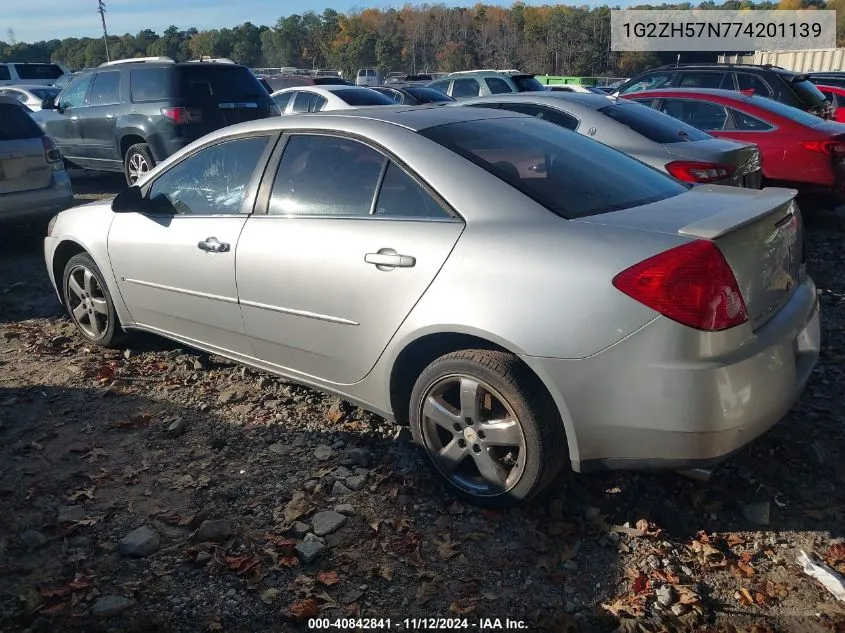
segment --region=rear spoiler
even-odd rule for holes
[[[795,76],[790,80],[790,83],[794,83],[802,81],[806,81],[810,78],[808,74],[799,74]]]
[[[713,240],[749,224],[779,209],[786,207],[793,213],[794,201],[798,190],[781,188],[766,188],[736,207],[688,225],[678,230],[678,234],[709,240]]]

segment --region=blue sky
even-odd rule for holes
[[[311,10],[319,12],[328,7],[342,12],[355,8],[402,6],[405,2],[353,0],[316,1],[270,0],[107,0],[107,25],[110,34],[136,33],[144,28],[151,28],[159,32],[171,24],[186,28],[193,25],[200,29],[230,26],[248,21],[258,24],[273,25],[278,17]],[[12,29],[17,41],[33,41],[56,38],[92,36],[100,36],[102,32],[97,7],[97,0],[0,0],[0,40],[9,41],[8,29]],[[453,6],[472,6],[477,0],[444,2]],[[551,4],[550,0],[527,0],[525,4]],[[570,4],[600,4],[596,0],[576,1]],[[488,4],[510,6],[512,2],[499,2],[488,0]]]

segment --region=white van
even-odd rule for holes
[[[383,81],[379,71],[373,68],[358,69],[355,83],[359,86],[372,86],[381,85]]]
[[[51,85],[59,78],[65,74],[65,70],[59,65],[55,63],[11,62],[0,62],[0,85],[21,85],[30,84]]]

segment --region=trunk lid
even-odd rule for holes
[[[732,176],[720,182],[722,184],[759,189],[761,180],[761,159],[759,149],[755,144],[743,143],[725,139],[711,138],[711,139],[681,143],[670,143],[663,145],[667,152],[681,160],[701,161],[723,165],[731,165],[734,169]]]
[[[40,137],[36,138],[13,140],[0,140],[0,194],[14,193],[44,188],[50,185],[52,177],[52,168],[47,162],[45,155],[45,150]]]
[[[800,281],[803,265],[803,223],[795,201],[796,191],[771,187],[757,191],[710,185],[693,187],[688,193],[651,204],[611,213],[586,217],[574,221],[681,236],[712,241],[719,247],[733,271],[745,302],[753,328],[757,329],[774,317],[786,303]]]

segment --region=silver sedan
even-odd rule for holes
[[[819,312],[814,283],[804,270],[802,221],[791,189],[748,190],[710,185],[691,187],[598,142],[529,116],[483,109],[421,106],[365,109],[260,120],[213,132],[161,163],[136,185],[112,199],[64,211],[51,223],[44,245],[47,271],[81,336],[94,345],[116,346],[127,331],[145,330],[338,395],[410,428],[437,474],[457,495],[494,508],[520,503],[546,487],[567,460],[576,472],[607,468],[690,468],[714,464],[773,426],[796,401],[819,356]]]
[[[541,118],[588,136],[670,174],[683,181],[697,184],[704,183],[760,188],[762,180],[762,170],[759,150],[755,144],[716,138],[668,115],[646,106],[631,108],[626,101],[599,94],[551,91],[544,93],[503,94],[458,101],[452,107],[486,107],[509,110]]]
[[[10,85],[8,86],[0,86],[0,97],[8,97],[16,100],[29,110],[33,112],[39,111],[43,109],[53,109],[55,99],[61,91],[59,88],[53,86],[29,85]]]

